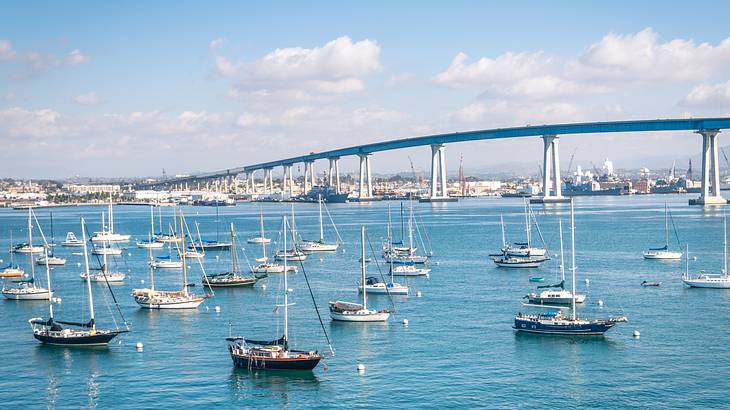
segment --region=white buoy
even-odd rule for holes
[[[79,262],[77,262],[77,267],[80,267],[81,265],[81,263]]]
[[[638,338],[640,337],[640,331],[638,329],[633,331],[633,337]]]
[[[319,258],[319,262],[323,262],[325,260],[323,258]]]
[[[604,303],[602,299],[601,301],[599,298],[598,302],[598,306],[603,306]]]
[[[144,278],[143,280],[142,278],[140,281],[141,284],[144,284],[145,282]]]
[[[358,372],[364,372],[365,370],[365,365],[361,363],[359,363],[358,365],[357,363],[357,368]]]
[[[128,256],[132,257],[130,256],[132,256],[131,252],[128,252]]]
[[[267,286],[268,285],[264,284],[260,287],[264,290],[266,290]]]
[[[137,342],[136,345],[136,349],[138,352],[142,352],[144,348],[144,344],[141,342]]]
[[[402,322],[404,326],[408,326],[409,322],[408,319],[403,319],[403,321]]]
[[[214,309],[216,312],[220,312],[221,310],[220,306],[216,305]]]
[[[585,280],[585,284],[588,285],[590,284],[590,281],[587,277]]]
[[[439,260],[438,262],[437,260],[435,263],[436,266],[439,266],[440,264]]]
[[[693,256],[692,260],[695,261],[697,260],[697,257],[695,256]]]
[[[344,249],[343,248],[342,253],[346,253],[346,250]]]
[[[420,290],[416,292],[416,296],[419,297],[423,296],[422,295],[421,291]]]

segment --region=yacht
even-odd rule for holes
[[[323,221],[322,206],[323,202],[321,197],[318,198],[319,212],[319,240],[303,240],[297,246],[301,251],[309,253],[318,252],[336,252],[339,246],[339,242],[331,243],[325,242],[324,235]]]
[[[109,198],[108,215],[109,213],[109,223],[108,230],[105,225],[104,220],[104,213],[102,213],[102,225],[103,229],[99,232],[95,232],[92,236],[91,241],[94,242],[125,242],[130,240],[130,235],[121,234],[114,232],[113,204],[111,194]]]
[[[361,261],[360,265],[361,275],[361,291],[362,299],[361,303],[356,303],[339,301],[329,302],[330,315],[332,319],[336,321],[359,322],[382,322],[387,321],[391,313],[387,310],[380,310],[368,309],[367,304],[367,292],[366,288],[367,280],[366,275],[365,250],[365,227],[361,226]]]
[[[82,247],[84,244],[84,242],[76,238],[74,232],[68,232],[66,235],[66,239],[62,242],[61,243],[62,246],[67,247]]]
[[[723,219],[724,232],[723,247],[723,268],[720,274],[709,274],[702,272],[692,277],[689,275],[689,268],[688,245],[686,248],[686,256],[685,258],[686,268],[682,278],[683,282],[688,286],[692,288],[711,288],[730,289],[730,274],[728,274],[727,230],[726,216],[724,214]]]
[[[668,208],[666,203],[665,205],[665,246],[658,248],[651,248],[647,251],[643,252],[644,259],[676,260],[682,258],[682,254],[683,253],[669,250],[669,242],[668,219]],[[678,237],[676,242],[679,242]],[[676,229],[675,234],[676,236]]]

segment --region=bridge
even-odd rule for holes
[[[564,135],[586,135],[608,133],[639,133],[669,131],[689,131],[702,136],[702,176],[700,197],[689,202],[703,205],[724,204],[728,202],[720,195],[719,155],[719,130],[730,128],[730,118],[692,118],[687,119],[663,119],[578,123],[530,126],[459,132],[399,139],[308,154],[279,160],[271,161],[165,181],[167,184],[199,179],[228,178],[244,173],[246,186],[255,182],[254,177],[256,171],[264,171],[264,191],[273,190],[272,170],[277,167],[283,167],[282,191],[293,192],[294,183],[291,166],[299,163],[304,164],[304,191],[315,185],[314,163],[318,160],[328,160],[329,166],[326,183],[340,192],[339,158],[347,156],[358,156],[360,165],[358,196],[360,200],[372,199],[371,157],[378,152],[423,146],[431,146],[431,160],[430,201],[448,201],[445,156],[445,145],[451,143],[511,138],[538,137],[543,139],[543,166],[542,179],[543,193],[538,202],[562,202],[566,200],[561,191],[559,160],[559,136]]]

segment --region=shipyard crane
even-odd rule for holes
[[[729,169],[730,169],[730,160],[728,160],[728,158],[723,148],[721,146],[720,150],[722,154]]]
[[[596,166],[592,160],[590,163],[595,173],[595,177],[597,178],[601,177],[602,173],[601,172]]]
[[[577,147],[575,147],[571,154],[569,162],[564,179],[566,180],[569,178],[571,178],[571,172],[572,166],[574,159],[575,154],[577,150]]]
[[[422,188],[422,182],[418,175],[416,171],[412,160],[410,156],[408,156],[408,158],[413,176],[414,180],[414,183],[418,189]]]

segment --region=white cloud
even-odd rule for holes
[[[62,132],[61,115],[57,112],[51,109],[29,110],[19,107],[12,107],[0,111],[0,129],[9,135],[15,137],[19,136],[40,138],[56,136]]]
[[[456,55],[447,69],[432,78],[435,83],[454,87],[478,85],[488,85],[494,83],[507,83],[534,76],[546,74],[552,67],[555,60],[542,52],[530,53],[505,53],[493,59],[484,56],[474,63],[468,63],[468,54],[461,52]]]
[[[67,65],[80,65],[88,63],[91,59],[89,56],[85,55],[78,49],[74,49],[74,50],[70,52],[65,56],[64,63]]]
[[[574,122],[580,120],[584,117],[576,105],[568,102],[519,102],[499,100],[483,100],[471,103],[459,109],[451,115],[452,119],[461,123],[481,124],[484,128],[488,128],[529,124],[560,122]]]
[[[225,39],[220,37],[210,41],[209,45],[209,49],[215,49],[223,45],[225,41]]]
[[[588,78],[611,79],[627,81],[648,80],[668,80],[681,81],[706,79],[727,64],[730,59],[730,37],[715,45],[704,43],[697,44],[691,39],[676,39],[662,43],[658,42],[657,33],[651,28],[647,28],[639,32],[625,35],[610,33],[603,37],[601,41],[590,46],[582,55],[579,60],[571,65],[571,72]]]
[[[402,121],[406,119],[407,115],[404,113],[396,111],[387,110],[383,108],[375,106],[376,107],[367,107],[355,109],[351,115],[351,123],[355,126],[359,127],[373,123],[393,123]]]
[[[703,107],[725,107],[730,106],[730,81],[722,83],[714,84],[702,84],[694,87],[683,100],[683,103],[690,106]]]
[[[380,48],[375,42],[368,40],[354,42],[348,37],[340,37],[320,47],[310,48],[295,47],[277,49],[252,62],[235,62],[220,56],[215,59],[215,66],[218,73],[235,81],[236,88],[247,90],[275,90],[290,89],[303,90],[316,93],[334,94],[355,92],[363,89],[363,77],[380,70]]]
[[[91,92],[74,97],[74,101],[79,104],[84,105],[96,105],[102,102],[95,92]]]
[[[9,101],[13,101],[16,99],[16,95],[12,92],[10,92],[6,94],[5,93],[4,100]]]
[[[6,61],[15,59],[17,53],[13,50],[11,42],[7,40],[0,40],[0,61]]]
[[[560,97],[571,95],[594,93],[607,92],[609,88],[598,85],[582,84],[550,75],[544,75],[533,77],[521,79],[513,83],[493,86],[493,91],[502,96],[540,99]]]
[[[244,114],[239,115],[236,122],[239,126],[244,127],[262,126],[266,126],[271,124],[271,119],[266,115],[247,112],[242,113]]]

